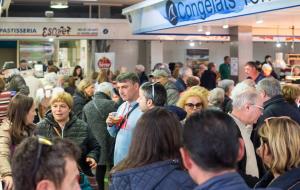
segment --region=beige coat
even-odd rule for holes
[[[10,176],[12,175],[11,168],[10,159],[11,161],[11,148],[10,150],[11,144],[11,137],[9,131],[10,128],[8,120],[4,120],[0,127],[0,175],[1,177]]]

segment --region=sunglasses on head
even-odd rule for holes
[[[37,141],[38,139],[38,144],[37,153],[34,163],[35,163],[32,171],[33,176],[32,180],[33,178],[33,184],[37,185],[36,184],[35,180],[37,172],[41,163],[40,164],[41,160],[40,161],[41,157],[42,151],[44,147],[48,147],[48,148],[52,146],[53,144],[52,142],[44,137],[40,136],[38,136]]]
[[[270,117],[265,119],[264,122],[265,122],[267,127],[270,127],[269,121],[275,119],[290,119],[290,120],[292,119],[288,116],[281,116],[279,117]]]
[[[154,101],[155,95],[155,84],[159,83],[157,82],[155,82],[149,85],[152,86],[152,98]]]
[[[286,116],[282,116],[278,117],[270,117],[265,119],[264,121],[266,125],[266,127],[270,128],[271,127],[269,122],[272,120],[277,119],[292,119],[290,117]],[[268,143],[268,139],[264,137],[260,137],[260,140],[261,144],[266,143]]]

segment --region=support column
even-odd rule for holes
[[[156,63],[163,63],[163,42],[159,41],[151,41],[150,48],[151,54],[150,52],[151,60],[151,69],[153,68]]]
[[[244,67],[247,62],[253,60],[253,50],[252,31],[252,27],[244,26],[233,26],[235,27],[230,27],[229,31],[231,40],[230,45],[230,56],[233,58],[238,58],[238,76],[233,76],[234,79],[240,81],[245,79],[246,77],[244,71]]]

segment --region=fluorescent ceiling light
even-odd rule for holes
[[[192,41],[188,44],[192,47],[194,47],[195,46],[195,42]]]
[[[223,29],[228,29],[229,27],[228,21],[226,20],[223,21],[223,27],[222,25]]]
[[[210,31],[206,31],[205,34],[205,35],[209,35],[207,36],[211,35],[211,32]]]
[[[203,32],[203,27],[200,25],[199,24],[197,31],[199,32]]]
[[[279,42],[277,42],[276,45],[277,48],[280,48],[281,47],[281,43]]]
[[[256,24],[261,24],[265,21],[259,16],[257,16],[256,19]]]
[[[61,9],[68,8],[68,0],[51,0],[51,4],[50,7],[56,9]]]
[[[229,25],[228,24],[224,24],[223,27],[223,29],[228,29],[229,27]]]

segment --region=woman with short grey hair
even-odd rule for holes
[[[208,97],[208,108],[210,109],[214,109],[222,111],[223,102],[224,102],[225,93],[223,89],[217,87],[210,91],[210,93]]]

